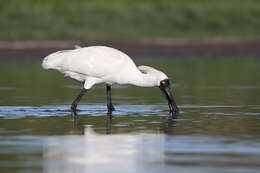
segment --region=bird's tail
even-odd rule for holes
[[[43,69],[48,70],[49,69],[49,65],[48,60],[49,62],[49,56],[48,56],[44,58],[42,62],[42,67]]]
[[[65,60],[67,56],[67,54],[65,54],[74,50],[62,50],[64,51],[59,51],[51,54],[44,58],[42,64],[42,68],[46,70],[51,69],[57,70],[61,70],[62,67],[65,62]],[[81,47],[79,45],[75,45],[74,48],[76,49],[80,49]]]
[[[66,58],[67,57],[65,53],[68,52],[72,51],[70,50],[62,50],[64,51],[59,51],[51,54],[44,58],[42,64],[42,68],[46,70],[51,69],[60,70],[60,68],[62,68],[64,61]]]

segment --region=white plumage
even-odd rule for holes
[[[85,82],[84,88],[89,89],[94,85],[100,83],[106,83],[110,85],[114,83],[123,84],[131,84],[145,87],[160,86],[160,81],[168,78],[165,74],[151,67],[145,66],[140,66],[137,68],[134,62],[129,56],[122,52],[116,49],[108,47],[102,46],[90,46],[92,47],[80,48],[71,50],[67,50],[61,51],[51,54],[44,59],[42,65],[43,69],[53,69],[58,71],[62,73],[66,76],[81,82]]]
[[[77,98],[73,102],[71,108],[75,112],[78,103],[87,90],[96,84],[103,83],[107,83],[107,91],[108,103],[107,105],[109,110],[115,110],[112,104],[110,91],[111,89],[111,85],[115,83],[122,84],[130,84],[143,87],[151,87],[158,86],[162,91],[168,101],[168,105],[173,116],[179,111],[173,99],[170,89],[170,84],[167,76],[162,72],[151,67],[145,66],[140,66],[137,68],[134,62],[129,56],[122,52],[116,49],[108,47],[102,46],[93,46],[82,48],[77,45],[76,49],[59,51],[51,54],[49,56],[45,57],[42,63],[42,67],[45,69],[51,69],[56,70],[62,73],[66,76],[76,80],[84,83],[84,87]]]

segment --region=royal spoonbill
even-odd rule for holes
[[[59,51],[51,54],[44,58],[42,64],[43,69],[51,69],[56,70],[64,74],[65,77],[69,77],[78,81],[84,83],[84,87],[76,98],[72,103],[71,110],[75,112],[78,104],[84,94],[96,84],[105,83],[107,91],[107,107],[110,111],[114,110],[111,98],[111,85],[116,83],[119,84],[129,84],[138,86],[143,87],[159,87],[162,92],[167,100],[171,115],[173,116],[177,114],[179,110],[174,100],[170,87],[170,82],[167,76],[162,72],[154,68],[147,66],[136,66],[132,59],[124,53],[116,49],[110,47],[102,46],[91,46],[82,48],[77,46],[76,49]]]

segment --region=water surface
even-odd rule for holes
[[[138,65],[144,64],[153,66],[162,70],[169,76],[172,86],[175,99],[181,110],[177,120],[169,120],[168,115],[168,108],[167,104],[158,88],[142,88],[131,86],[112,86],[112,94],[113,102],[116,108],[112,116],[106,111],[106,91],[103,85],[97,86],[88,92],[80,103],[78,115],[79,120],[75,122],[71,121],[69,108],[72,101],[80,91],[81,85],[73,80],[67,79],[57,72],[41,70],[40,61],[0,61],[0,71],[1,75],[0,88],[0,172],[130,172],[213,172],[259,172],[260,166],[260,106],[259,102],[260,90],[260,60],[252,58],[217,58],[215,59],[195,59],[183,60],[179,59],[143,60],[136,60]]]

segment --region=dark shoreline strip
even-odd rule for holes
[[[191,40],[179,39],[153,39],[131,40],[103,40],[81,41],[68,41],[64,40],[58,41],[22,41],[10,42],[0,41],[0,60],[17,59],[22,59],[26,58],[33,59],[42,58],[47,55],[55,51],[67,49],[73,49],[74,45],[88,46],[93,45],[104,45],[114,47],[125,52],[131,56],[138,58],[142,57],[143,58],[147,57],[152,58],[183,58],[206,57],[229,56],[235,57],[238,56],[260,57],[260,39],[253,38],[248,38],[244,39],[236,38],[223,39],[219,38],[212,39]]]

